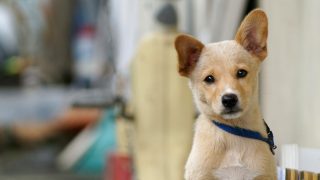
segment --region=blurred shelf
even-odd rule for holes
[[[70,106],[85,107],[100,107],[102,108],[110,106],[114,102],[114,98],[112,95],[111,90],[105,89],[77,89],[65,87],[45,87],[41,88],[28,89],[8,88],[0,88],[0,124],[11,123],[14,121],[41,120],[43,121],[52,119],[53,118],[60,114]]]
[[[42,174],[44,175],[36,174],[18,174],[20,175],[14,174],[16,175],[0,175],[0,179],[3,180],[99,180],[104,179],[100,176],[92,175],[87,175],[69,174]]]

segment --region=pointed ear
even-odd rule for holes
[[[260,60],[264,60],[266,58],[267,54],[267,47],[268,25],[268,20],[266,15],[263,10],[257,9],[252,11],[245,17],[245,18],[242,22],[236,34],[235,40],[240,44],[248,51],[253,55],[258,57]]]
[[[188,77],[194,68],[200,56],[202,50],[204,46],[201,42],[194,38],[188,35],[180,35],[176,38],[175,43],[175,47],[178,54],[178,70],[181,76],[185,76]]]

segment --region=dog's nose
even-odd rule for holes
[[[226,94],[222,96],[222,103],[225,108],[232,108],[237,104],[238,100],[238,99],[237,95],[233,94]]]

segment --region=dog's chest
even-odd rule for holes
[[[249,180],[252,179],[258,175],[257,172],[255,172],[251,170],[247,167],[246,163],[243,158],[244,158],[243,154],[241,149],[238,148],[239,151],[231,150],[227,152],[226,152],[225,156],[221,162],[219,168],[215,169],[213,173],[214,176],[219,179],[230,179],[235,180],[239,179],[240,180],[245,179]]]
[[[218,168],[214,170],[213,175],[219,179],[230,179],[234,180],[241,179],[246,179],[248,180],[253,179],[259,174],[248,167],[248,162],[253,161],[255,161],[249,156],[248,155],[248,151],[250,155],[250,150],[255,148],[250,146],[252,145],[251,144],[246,142],[246,139],[240,139],[242,138],[232,136],[228,138],[228,134],[226,138],[225,136],[225,140],[228,141],[226,147],[227,145],[227,150],[224,155]]]
[[[225,156],[222,161],[220,167],[221,168],[223,168],[233,166],[237,166],[241,167],[244,166],[243,158],[243,154],[244,153],[240,152],[241,150],[237,149],[240,150],[236,152],[237,151],[232,150],[228,151],[225,155]]]

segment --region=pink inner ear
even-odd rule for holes
[[[250,52],[256,54],[258,54],[263,51],[263,47],[261,47],[261,44],[260,44],[258,39],[257,38],[256,29],[254,28],[250,28],[252,29],[248,30],[245,38],[245,42],[244,46],[246,50],[247,49]]]
[[[197,63],[199,56],[199,50],[193,47],[189,49],[189,55],[187,63],[187,66],[193,66]]]

